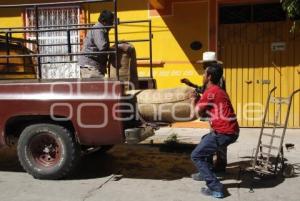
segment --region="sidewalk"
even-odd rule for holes
[[[152,140],[152,143],[156,144],[157,143],[159,144],[164,142],[167,138],[173,134],[176,134],[177,138],[178,138],[179,142],[183,143],[198,144],[202,136],[208,133],[210,129],[196,128],[177,128],[167,127],[163,127],[156,131],[154,136],[144,141],[143,143],[150,143]],[[260,128],[241,128],[240,133],[240,137],[247,137],[247,140],[250,140],[251,142],[256,144],[258,140],[258,137],[260,133]],[[287,142],[292,141],[299,138],[300,141],[300,129],[288,129],[287,128],[285,141]],[[277,129],[276,133],[278,133],[282,131],[281,129]],[[271,132],[271,129],[265,129],[266,132]]]
[[[90,200],[95,201],[102,197],[109,198],[106,200],[119,200],[168,201],[197,201],[216,200],[212,198],[200,195],[200,187],[205,186],[204,182],[193,181],[188,175],[193,171],[191,163],[189,167],[184,168],[189,162],[189,152],[185,156],[185,160],[173,155],[169,155],[163,158],[164,152],[151,155],[144,159],[140,158],[142,166],[146,168],[148,163],[152,164],[151,168],[147,169],[147,173],[148,179],[142,179],[138,180],[131,178],[124,178],[115,186],[110,185],[99,193],[95,194]],[[285,143],[295,143],[295,149],[288,152],[285,149],[285,155],[289,163],[295,164],[297,176],[291,178],[285,178],[279,177],[274,179],[262,180],[257,180],[254,184],[254,192],[250,194],[250,178],[249,174],[244,174],[239,170],[249,165],[253,151],[257,144],[260,129],[242,128],[238,141],[230,146],[228,150],[228,162],[227,175],[223,177],[222,182],[227,189],[230,195],[223,200],[230,201],[298,201],[300,198],[300,178],[298,175],[300,172],[300,129],[295,130],[289,129],[287,132]],[[202,136],[208,132],[208,129],[194,129],[190,128],[186,129],[178,128],[162,128],[155,133],[157,134],[147,141],[155,144],[164,142],[171,134],[176,134],[180,143],[190,143],[197,144]],[[161,168],[161,166],[168,166],[170,163],[175,165],[169,170],[169,174],[178,175],[177,179],[150,179],[156,174],[161,175],[157,178],[164,178],[165,171],[168,171],[167,168]],[[110,193],[119,190],[123,198],[116,199],[116,195]],[[136,172],[141,168],[135,168],[131,165],[132,170]],[[152,158],[161,158],[159,163]],[[142,174],[136,173],[135,176]]]
[[[200,195],[200,188],[205,186],[204,182],[193,181],[189,176],[196,171],[190,159],[190,153],[195,145],[188,145],[185,150],[164,150],[162,145],[152,144],[143,144],[141,145],[122,145],[116,146],[105,156],[95,156],[84,159],[81,167],[75,178],[58,181],[46,181],[36,180],[22,170],[18,164],[16,157],[12,154],[9,156],[0,151],[0,192],[0,201],[6,201],[95,201],[189,201],[208,201],[216,199]],[[259,129],[242,129],[238,141],[228,147],[228,162],[227,173],[222,180],[230,195],[223,200],[228,201],[300,201],[300,177],[286,178],[279,177],[275,179],[263,180],[256,180],[254,193],[249,193],[250,181],[249,175],[242,173],[240,169],[249,164],[253,150],[256,146]],[[196,144],[207,131],[206,129],[194,129],[164,128],[158,131],[153,138],[154,143],[163,142],[171,133],[176,133],[180,142],[190,142]],[[295,149],[284,152],[289,163],[293,163],[297,169],[296,173],[300,174],[300,130],[287,130],[286,143],[295,143]],[[9,157],[6,159],[1,157],[3,156]],[[122,175],[118,179],[117,175]]]

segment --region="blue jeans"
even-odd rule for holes
[[[227,146],[223,147],[221,147],[217,150],[215,154],[210,157],[209,157],[208,161],[212,164],[213,164],[213,172],[224,172],[226,171],[227,161]],[[216,157],[216,161],[213,160],[213,156],[215,155]]]
[[[212,171],[213,167],[212,168],[211,158],[213,154],[217,151],[226,147],[230,144],[235,142],[238,138],[238,134],[231,135],[217,134],[213,132],[211,132],[203,137],[201,141],[193,151],[191,155],[191,158],[200,173],[206,184],[210,190],[219,192],[223,192],[223,186],[220,182],[216,177]]]

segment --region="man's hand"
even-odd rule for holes
[[[122,42],[121,44],[121,41],[118,45],[118,48],[122,50],[123,52],[127,52],[134,47],[131,46],[133,45],[131,45],[128,43]]]
[[[188,78],[184,78],[180,80],[182,84],[183,83],[186,84],[187,83],[191,83],[190,80],[186,79]]]
[[[199,86],[193,83],[189,80],[187,78],[183,78],[182,80],[181,78],[181,83],[183,83],[193,88],[198,88]]]
[[[201,86],[199,86],[193,83],[189,80],[185,78],[183,78],[182,80],[181,78],[181,83],[183,83],[193,88],[195,88],[196,93],[199,94],[203,94],[205,89],[205,87]]]

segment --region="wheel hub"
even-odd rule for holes
[[[58,164],[61,158],[61,151],[62,147],[59,141],[50,133],[41,133],[33,137],[29,146],[29,151],[31,156],[31,160],[39,166],[42,167],[52,167]]]

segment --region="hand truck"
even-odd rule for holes
[[[275,97],[271,95],[275,92],[277,87],[274,87],[269,93],[266,106],[259,138],[258,142],[253,159],[251,163],[249,170],[254,172],[261,176],[272,175],[276,175],[281,172],[283,176],[287,177],[291,177],[294,173],[294,169],[293,165],[286,163],[284,157],[283,144],[286,132],[293,97],[296,93],[300,92],[300,89],[293,92],[290,96],[286,98],[282,97]],[[266,122],[267,117],[270,111],[270,105],[275,103],[275,117],[273,122]],[[287,108],[284,123],[282,126],[280,123],[280,117],[283,104],[287,105]],[[265,130],[266,127],[271,127],[271,133],[267,133]],[[282,128],[282,132],[276,133],[276,129]]]

